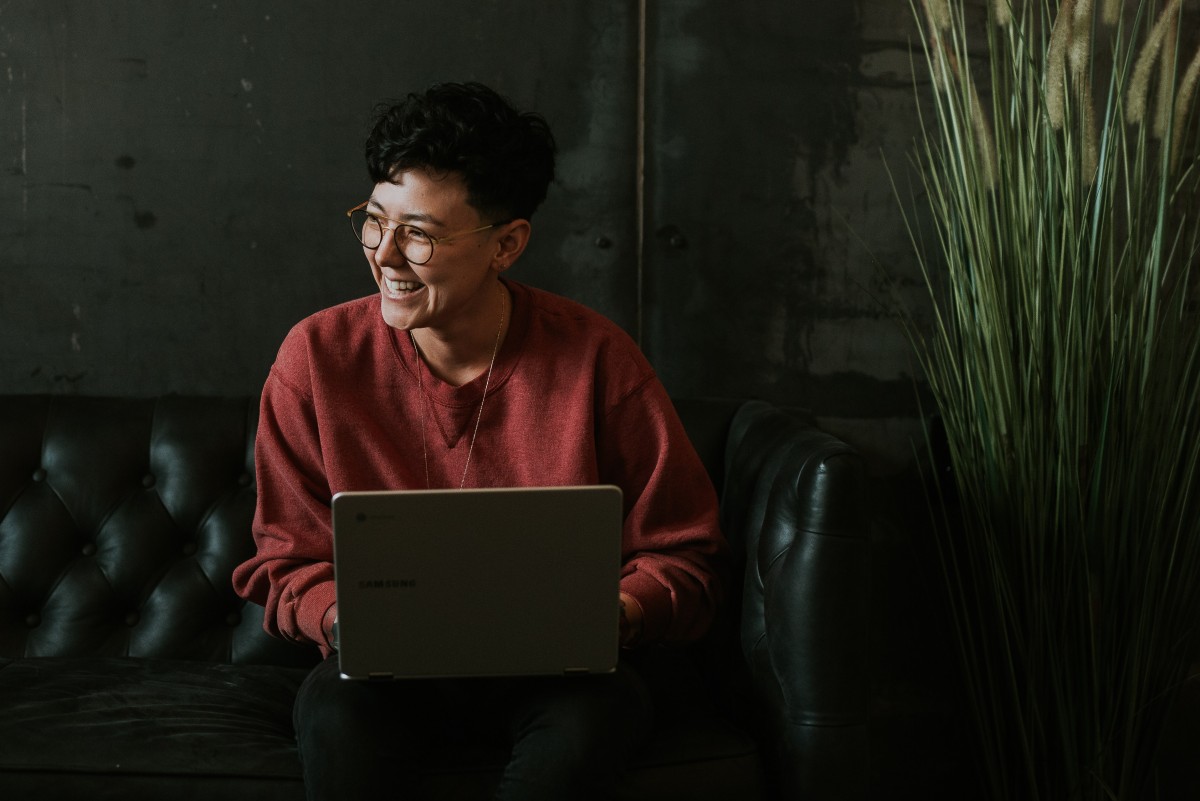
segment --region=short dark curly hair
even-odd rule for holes
[[[468,193],[468,202],[483,214],[500,219],[529,219],[544,199],[554,175],[556,144],[545,118],[533,112],[518,112],[507,100],[485,85],[473,83],[438,83],[421,93],[411,93],[402,101],[378,105],[373,129],[366,141],[365,151],[369,177],[376,184],[392,180],[401,173],[413,169],[427,169],[441,173],[456,173],[462,177]]]

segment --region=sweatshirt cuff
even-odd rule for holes
[[[673,606],[670,592],[651,576],[636,571],[622,578],[620,582],[620,591],[630,595],[642,610],[642,631],[637,643],[639,645],[658,642],[666,638],[673,615]]]
[[[324,625],[326,615],[336,602],[336,586],[333,579],[311,587],[301,598],[296,613],[296,624],[300,634],[306,639],[325,649],[328,645]]]

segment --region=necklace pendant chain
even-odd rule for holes
[[[476,439],[480,428],[484,406],[500,344],[506,317],[506,313],[503,295],[504,289],[502,285],[497,285],[501,296],[501,311],[500,320],[478,410],[467,453],[459,488],[464,489]],[[418,381],[418,389],[422,399],[421,433],[425,476],[427,489],[431,488],[426,430],[427,414],[431,403],[423,388],[421,352],[410,329],[409,334],[417,359],[416,369]]]

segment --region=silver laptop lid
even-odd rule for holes
[[[339,493],[333,500],[333,511],[341,673],[348,678],[400,678],[535,675],[612,672],[616,666],[619,631],[618,593],[623,509],[620,489],[612,486]]]

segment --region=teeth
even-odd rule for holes
[[[393,292],[402,291],[414,291],[424,286],[421,283],[412,281],[401,281],[384,278],[385,282],[388,289]]]

